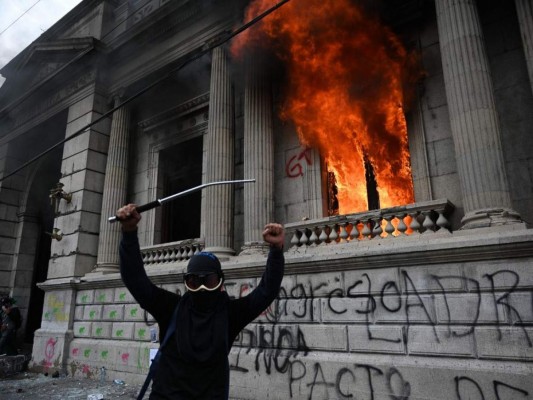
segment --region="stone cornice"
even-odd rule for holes
[[[504,231],[488,228],[469,232],[465,231],[452,235],[410,238],[403,240],[388,240],[367,241],[311,248],[301,252],[290,250],[285,253],[286,264],[285,275],[343,271],[372,268],[380,268],[441,265],[446,264],[515,259],[533,258],[533,230]],[[78,290],[119,287],[124,286],[119,273],[117,273],[91,278],[67,278],[47,281],[37,285],[43,290],[48,291],[73,288]],[[260,277],[264,271],[266,258],[261,256],[249,257],[235,256],[221,263],[227,280]],[[182,283],[182,275],[186,268],[186,260],[146,269],[153,284],[172,283]]]
[[[156,9],[148,12],[141,11],[152,4],[149,2],[139,9],[134,11],[133,17],[140,19],[133,24],[129,23],[125,31],[107,42],[109,51],[113,51],[129,43],[132,39],[136,38],[135,43],[136,46],[141,46],[143,42],[150,41],[159,36],[180,26],[186,21],[199,14],[202,9],[198,1],[185,1],[180,4],[176,1],[168,1]],[[143,33],[142,42],[139,42],[137,37]],[[165,23],[161,22],[162,19],[166,19]],[[149,34],[145,33],[149,30]]]
[[[61,74],[64,74],[68,68],[98,47],[95,38],[84,38],[84,40],[76,40],[76,43],[82,47],[76,48],[70,47],[70,50],[75,50],[76,52],[71,60],[56,70],[47,77],[29,88],[21,95],[19,97],[12,101],[0,110],[0,117],[9,110],[11,110],[27,98],[46,85],[55,78]],[[62,43],[65,49],[66,43],[73,44],[69,39],[68,41],[54,42],[57,43]],[[28,56],[29,57],[27,61],[35,54],[31,51]]]
[[[145,132],[149,132],[158,127],[192,112],[198,110],[207,106],[209,102],[209,93],[206,93],[199,96],[177,106],[162,112],[153,117],[139,122],[138,124]]]

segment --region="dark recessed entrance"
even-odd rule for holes
[[[160,159],[164,185],[164,197],[201,185],[202,177],[202,136],[183,142],[161,151]],[[162,243],[194,238],[199,238],[200,234],[201,208],[201,192],[196,192],[179,198],[163,206],[162,213],[162,234],[161,239]]]

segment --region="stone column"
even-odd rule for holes
[[[232,84],[225,49],[217,46],[212,53],[208,131],[205,138],[206,142],[206,154],[207,160],[206,165],[205,182],[234,180],[234,102]],[[206,250],[219,255],[232,255],[236,252],[232,249],[233,235],[233,209],[234,187],[230,185],[221,185],[205,188],[205,199],[202,212],[205,230],[204,234]]]
[[[122,107],[113,112],[105,173],[104,186],[102,197],[102,206],[96,268],[91,273],[108,273],[119,272],[119,260],[118,249],[120,237],[120,223],[110,224],[107,219],[115,214],[116,210],[126,202],[128,175],[130,113],[128,107]],[[118,95],[114,101],[116,107],[120,102]]]
[[[244,179],[255,178],[256,183],[244,185],[244,245],[242,254],[252,254],[265,252],[265,247],[261,237],[264,225],[273,220],[273,177],[274,173],[273,162],[274,153],[273,146],[272,99],[270,80],[260,69],[260,65],[250,57],[246,63],[244,103]]]
[[[515,0],[517,15],[519,23],[526,62],[531,86],[533,92],[533,4],[531,0]]]
[[[520,222],[520,216],[512,209],[502,150],[497,114],[495,107],[491,78],[478,15],[474,0],[436,0],[437,19],[446,93],[451,122],[451,126],[463,199],[465,214],[462,220],[463,228],[472,228],[506,224]]]

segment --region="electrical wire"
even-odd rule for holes
[[[31,10],[34,6],[38,4],[41,0],[37,0],[34,4],[25,11],[16,19],[2,31],[0,32],[0,36],[1,35],[5,32],[21,18]]]
[[[291,0],[282,0],[273,6],[233,31],[229,32],[227,36],[206,47],[183,62],[162,77],[156,80],[111,109],[93,121],[59,142],[49,148],[28,161],[8,174],[0,178],[0,183],[17,173],[68,141],[80,135],[86,131],[92,126],[98,123],[111,115],[116,111],[150,90],[170,77],[187,65],[212,51],[214,49],[226,43],[239,34],[248,29]]]

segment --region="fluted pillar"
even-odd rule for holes
[[[533,4],[532,0],[515,0],[516,9],[521,33],[523,46],[529,77],[529,81],[533,92]]]
[[[110,216],[114,215],[117,209],[125,203],[127,192],[128,170],[129,140],[130,112],[126,107],[122,107],[113,113],[105,174],[100,227],[97,261],[96,267],[91,273],[107,273],[118,272],[119,259],[118,248],[120,237],[120,223],[110,224],[107,219]],[[118,96],[115,100],[115,106],[120,103]]]
[[[506,175],[497,116],[493,94],[493,89],[475,0],[436,0],[437,19],[446,93],[449,110],[459,176],[462,190],[465,215],[462,221],[464,228],[482,227],[520,222],[520,216],[511,209],[511,202]]]
[[[273,220],[273,160],[274,156],[271,85],[267,76],[260,71],[260,67],[251,56],[246,63],[244,103],[244,178],[256,178],[255,184],[244,185],[244,245],[242,254],[262,252],[265,250],[262,239],[262,233],[264,225]]]
[[[206,137],[206,154],[207,160],[205,178],[206,182],[234,180],[234,102],[232,86],[227,57],[224,48],[216,47],[212,53],[208,131]],[[235,253],[232,247],[233,237],[233,210],[234,186],[229,185],[206,187],[202,213],[204,221],[204,234],[206,250],[219,255],[231,255]]]

